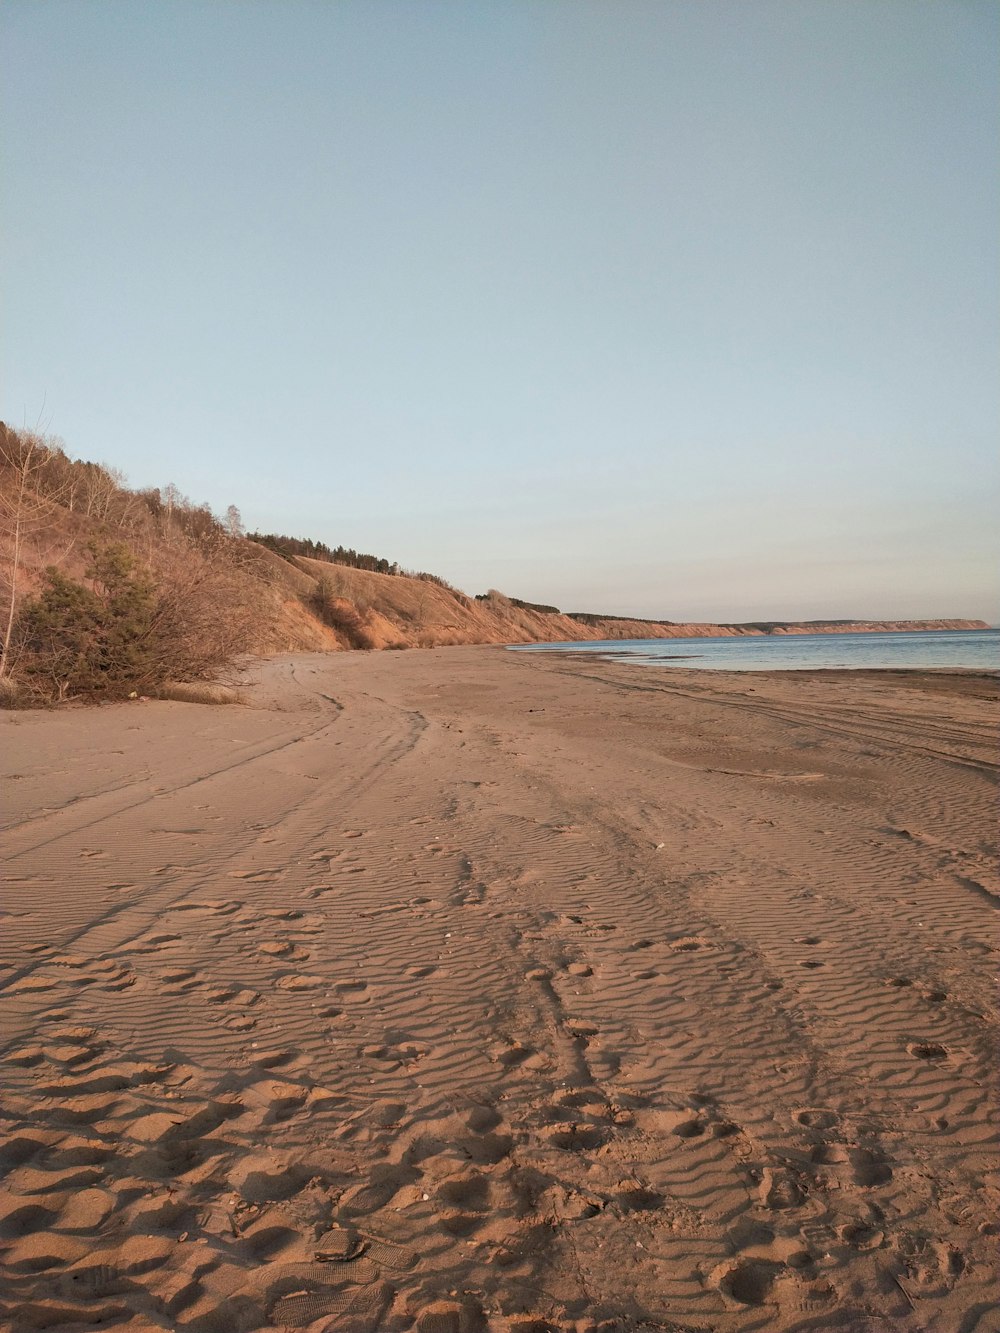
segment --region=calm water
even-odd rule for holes
[[[674,666],[723,670],[794,670],[822,668],[959,668],[1000,670],[1000,628],[991,630],[790,635],[727,638],[623,640],[527,645],[516,651],[560,651],[585,652],[647,666]]]

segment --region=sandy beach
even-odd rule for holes
[[[850,1330],[856,1333],[988,1333],[1000,1329],[994,1280],[1000,1195],[993,1060],[997,1041],[996,678],[948,673],[697,673],[478,647],[289,657],[255,665],[244,708],[157,702],[0,715],[5,798],[0,1005],[3,1093],[0,1129],[0,1323],[4,1329],[177,1329],[208,1333],[290,1327],[356,1331]]]

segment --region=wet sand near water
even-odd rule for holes
[[[1000,1329],[994,1286],[1000,1192],[993,1069],[997,1038],[996,678],[981,673],[807,672],[765,674],[656,670],[564,656],[461,647],[410,653],[302,655],[256,665],[247,708],[157,703],[0,715],[5,797],[0,947],[0,1328],[218,1331],[291,1328],[468,1333],[474,1330],[854,1330],[858,1333],[990,1333]]]

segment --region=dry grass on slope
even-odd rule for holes
[[[294,560],[296,570],[313,581],[313,591],[303,599],[312,611],[316,609],[316,589],[323,585],[344,623],[339,623],[336,615],[327,618],[345,647],[384,648],[655,638],[741,634],[739,629],[709,624],[687,625],[597,617],[590,624],[560,613],[532,610],[495,591],[474,599],[442,582],[427,578],[381,574],[299,557]]]
[[[366,641],[349,645],[373,648],[418,647],[497,643],[519,643],[573,638],[580,627],[566,617],[537,614],[517,608],[505,598],[495,597],[481,602],[432,579],[380,574],[298,557],[295,565],[315,578],[317,587],[325,583],[333,604],[351,624],[345,626],[348,636],[359,633]],[[350,617],[347,607],[353,608],[357,619]]]

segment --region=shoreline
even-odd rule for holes
[[[733,677],[734,681],[750,677],[815,679],[819,680],[854,679],[895,683],[914,688],[943,688],[941,682],[955,681],[956,692],[974,693],[986,700],[1000,699],[1000,671],[978,667],[945,666],[883,667],[864,666],[854,667],[806,667],[733,669],[725,667],[685,667],[672,664],[692,660],[685,655],[658,657],[654,663],[638,661],[628,654],[603,653],[592,650],[576,652],[545,647],[536,651],[585,663],[604,662],[608,664],[639,668],[656,669],[660,661],[671,664],[663,667],[664,671],[697,674],[708,672],[714,675]],[[504,645],[505,650],[519,653],[532,651],[528,645]]]
[[[987,638],[970,646],[964,637],[960,646],[949,631],[936,651],[926,648],[927,634],[908,634],[903,644],[886,645],[884,635],[881,648],[872,650],[861,634],[846,635],[833,648],[834,635],[814,635],[803,650],[801,637],[785,636],[752,639],[749,646],[737,647],[734,638],[708,639],[699,647],[696,640],[688,640],[685,651],[672,650],[657,638],[611,639],[601,642],[586,641],[515,643],[506,645],[512,653],[553,654],[588,660],[598,659],[641,667],[735,673],[856,672],[970,672],[1000,676],[1000,636],[996,630],[985,630]]]
[[[247,707],[148,702],[0,715],[9,802],[0,1003],[8,1116],[0,1134],[8,1197],[0,1224],[1,1316],[19,1333],[59,1309],[137,1331],[150,1309],[192,1328],[299,1326],[473,1333],[663,1323],[712,1333],[880,1325],[903,1331],[960,1326],[991,1301],[993,1231],[1000,1198],[994,1108],[987,1097],[999,1026],[993,975],[1000,881],[994,844],[996,673],[958,670],[636,671],[592,653],[520,653],[479,645],[408,653],[301,654],[252,664]]]

